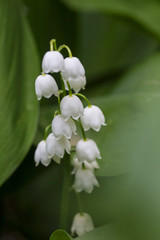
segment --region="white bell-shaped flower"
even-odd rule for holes
[[[105,118],[100,108],[96,106],[92,105],[89,107],[88,105],[84,110],[84,112],[81,118],[82,124],[84,128],[85,131],[89,130],[91,128],[95,130],[95,131],[99,131],[101,127],[101,125],[106,126],[105,119]]]
[[[96,141],[90,140],[92,139],[88,139],[84,140],[83,139],[79,140],[76,146],[76,154],[80,162],[82,162],[86,160],[86,161],[91,162],[96,160],[96,158],[101,159],[100,151],[99,150],[95,142]]]
[[[49,73],[50,72],[52,73],[62,71],[64,66],[64,60],[63,56],[60,52],[56,51],[49,51],[47,52],[46,52],[43,58],[42,63],[42,68],[45,73]]]
[[[90,231],[94,229],[94,225],[92,219],[89,214],[88,214],[84,212],[82,213],[77,213],[74,217],[71,229],[72,236],[73,234],[77,234],[79,236],[83,235],[85,233]]]
[[[65,151],[65,149],[68,154],[70,153],[70,148],[71,148],[69,140],[63,136],[59,139],[56,139],[56,138],[53,134],[54,133],[49,134],[46,140],[46,147],[48,155],[54,159],[54,161],[57,155],[59,158],[63,158]]]
[[[68,81],[71,87],[75,92],[79,92],[81,88],[84,89],[86,84],[86,80],[84,67],[83,66],[78,58],[74,57],[68,57],[64,59],[64,67],[62,72],[62,77],[65,82],[66,91],[67,89],[68,91],[68,87],[66,83]]]
[[[34,157],[36,167],[37,166],[38,166],[40,162],[45,166],[48,166],[50,164],[51,160],[51,159],[48,155],[47,151],[46,150],[46,142],[47,141],[44,140],[40,141],[36,149]]]
[[[87,193],[91,193],[93,190],[94,186],[100,187],[99,186],[99,184],[96,178],[93,170],[92,169],[88,169],[82,166],[82,167],[78,169],[75,173],[75,180],[73,185],[73,189],[74,187],[75,191],[80,192],[83,190],[87,192]]]
[[[41,75],[36,78],[35,85],[35,91],[38,99],[39,101],[42,97],[43,96],[47,98],[51,97],[51,95],[59,96],[58,95],[58,88],[57,84],[55,80],[51,75],[47,74],[43,74]]]
[[[73,174],[75,174],[78,169],[81,168],[82,168],[82,164],[84,164],[84,166],[86,169],[90,169],[90,170],[94,171],[94,169],[98,169],[99,167],[99,163],[98,165],[97,161],[87,162],[89,161],[80,162],[76,155],[73,157],[72,163],[73,167],[74,167],[72,173]]]
[[[61,113],[65,120],[67,120],[71,117],[76,120],[81,116],[82,116],[83,112],[84,111],[83,106],[81,101],[77,96],[73,95],[72,96],[68,95],[69,96],[65,96],[62,100],[60,104]]]
[[[66,122],[63,116],[62,115],[58,115],[56,116],[55,116],[52,122],[52,131],[54,135],[57,139],[59,139],[63,136],[64,136],[68,139],[70,139],[72,135],[72,133],[76,134],[76,126],[73,120],[70,117]]]

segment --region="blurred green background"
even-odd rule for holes
[[[59,166],[53,162],[47,169],[43,166],[34,167],[34,152],[37,144],[43,137],[45,127],[51,122],[56,101],[54,97],[49,100],[43,99],[39,105],[34,92],[34,81],[41,71],[41,60],[44,54],[49,48],[49,41],[53,38],[57,38],[57,46],[65,44],[70,47],[74,55],[80,59],[86,69],[87,84],[85,94],[90,99],[92,103],[102,108],[108,125],[98,133],[90,131],[86,134],[96,140],[103,158],[99,162],[101,168],[96,173],[101,186],[90,194],[81,193],[84,210],[92,216],[96,227],[95,230],[77,239],[86,240],[131,240],[160,240],[160,92],[160,0],[154,0],[60,0],[0,0],[0,43],[1,47],[0,56],[0,193],[0,240],[47,240],[53,231],[60,228],[61,199],[64,171],[64,162]],[[73,216],[78,210],[74,194],[70,192],[70,202],[67,214],[67,226],[65,230],[69,232]],[[57,234],[57,239],[61,239]]]

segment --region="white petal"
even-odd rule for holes
[[[41,160],[41,162],[44,166],[48,166],[50,164],[51,160],[51,158],[49,158],[45,160]]]
[[[87,107],[84,109],[84,113],[81,118],[82,124],[85,130],[86,131],[90,129],[91,128],[92,128],[96,131],[99,131],[101,127],[101,125],[106,125],[105,123],[105,119],[103,114],[101,110],[96,106],[92,105],[91,107]]]
[[[80,168],[82,169],[78,169],[75,174],[75,181],[73,187],[77,192],[79,192],[83,190],[87,192],[87,193],[91,193],[93,190],[94,186],[99,186],[99,184],[96,178],[92,169],[86,169]]]
[[[61,113],[64,118],[66,121],[71,117],[76,120],[83,114],[83,107],[82,103],[78,97],[74,95],[70,96],[68,95],[69,96],[65,96],[62,100],[60,105]]]
[[[50,134],[49,134],[46,140],[46,149],[49,156],[52,157],[55,155],[57,144],[56,146],[57,141],[54,135],[52,133]]]
[[[67,122],[67,123],[69,126],[72,132],[72,133],[76,135],[77,134],[76,131],[76,126],[74,122],[70,117]]]
[[[64,137],[64,147],[67,153],[70,154],[70,151],[71,147],[70,143],[68,139]]]
[[[81,88],[84,89],[86,84],[86,80],[84,67],[83,66],[79,60],[78,58],[74,57],[67,57],[69,58],[65,58],[64,63],[64,68],[62,72],[62,77],[65,83],[65,87],[67,91],[68,89],[68,85],[67,87],[66,81],[68,81],[69,82],[72,89],[76,92],[78,92]]]
[[[76,146],[76,153],[79,160],[80,161],[85,161],[85,160],[90,162],[95,160],[96,158],[101,159],[100,153],[98,148],[96,144],[93,140],[89,139],[88,138],[85,142],[85,140],[81,139],[81,141],[80,139]]]
[[[53,119],[52,124],[52,131],[56,138],[59,139],[63,136],[64,136],[69,139],[70,139],[73,131],[74,135],[76,132],[76,126],[73,120],[72,119],[68,119],[66,122],[64,118],[62,115],[58,115]]]
[[[81,89],[85,89],[86,81],[86,77],[84,76],[79,76],[76,78],[69,78],[68,81],[69,82],[71,87],[76,93],[80,91]]]
[[[83,235],[85,233],[90,231],[94,229],[94,225],[92,219],[89,214],[83,212],[82,214],[78,213],[74,216],[73,223],[72,222],[71,232],[72,234],[76,233],[79,236]]]
[[[79,60],[78,58],[74,57],[68,57],[64,59],[64,67],[63,72],[67,73],[65,74],[71,77],[76,77],[80,75],[84,75],[85,73],[84,67],[83,66]]]
[[[43,94],[42,93],[41,86],[38,80],[38,77],[35,82],[35,92],[37,96],[38,100],[41,100]]]
[[[51,95],[59,96],[58,95],[58,87],[56,82],[53,77],[47,74],[43,75],[38,76],[35,82],[35,88],[36,94],[38,98],[39,101],[43,95],[45,97],[47,98],[51,97]]]
[[[46,143],[46,147],[48,154],[50,157],[54,157],[56,154],[59,158],[63,158],[65,150],[68,152],[66,153],[70,153],[70,149],[71,147],[69,142],[68,139],[66,139],[63,135],[60,139],[56,139],[56,138],[53,134],[52,132],[47,138]]]
[[[46,150],[46,141],[42,140],[44,141],[41,141],[38,145],[36,149],[34,158],[35,160],[36,165],[37,167],[40,162],[44,165],[47,166],[48,166],[51,160],[49,156],[48,155],[47,151]]]
[[[46,73],[53,72],[51,73],[62,71],[64,66],[64,59],[61,53],[57,51],[48,51],[44,56],[42,62],[42,68],[45,73]]]

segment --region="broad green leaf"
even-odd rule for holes
[[[78,35],[77,48],[77,54],[85,67],[86,71],[87,81],[93,80],[99,82],[107,73],[115,76],[119,72],[123,70],[141,60],[145,58],[155,51],[158,45],[158,41],[154,39],[154,37],[150,35],[146,32],[139,28],[134,24],[112,16],[112,17],[105,14],[94,12],[87,13],[85,12],[78,12],[77,35]]]
[[[119,240],[121,239],[121,235],[117,232],[117,230],[114,225],[115,224],[109,224],[98,228],[96,228],[92,231],[85,234],[80,237],[76,238],[78,240],[107,240],[105,239],[110,240]]]
[[[38,48],[42,57],[47,50],[48,50],[50,38],[57,38],[57,45],[66,44],[71,48],[73,55],[78,57],[83,64],[86,70],[87,81],[91,81],[95,80],[99,81],[108,73],[117,74],[117,72],[122,70],[143,59],[157,49],[158,41],[153,37],[131,22],[124,21],[124,20],[115,18],[102,13],[92,12],[88,13],[71,11],[66,5],[61,3],[61,1],[51,1],[25,0],[25,3],[31,27],[35,36]],[[64,49],[63,53],[66,57],[66,52]],[[44,27],[42,32],[42,25]],[[63,26],[65,21],[65,27]]]
[[[1,24],[0,33],[0,43],[1,47],[0,62],[0,112],[1,110],[0,123],[1,127],[0,134],[0,185],[9,177],[21,162],[29,149],[33,140],[37,124],[38,106],[34,91],[34,82],[39,70],[39,63],[35,44],[29,27],[27,21],[23,7],[18,0],[8,0],[10,1],[0,0],[0,20]]]
[[[160,18],[160,2],[155,0],[152,1],[148,0],[139,1],[137,0],[133,1],[123,0],[98,0],[100,1],[94,0],[84,0],[80,1],[76,0],[63,0],[63,2],[71,7],[71,8],[84,10],[89,11],[99,11],[110,14],[115,15],[126,17],[127,17],[139,23],[160,39],[160,30],[159,26]]]
[[[100,176],[110,176],[123,173],[129,170],[138,162],[144,161],[148,162],[154,159],[159,159],[160,155],[159,142],[160,138],[159,136],[160,126],[159,128],[160,114],[159,110],[160,102],[160,76],[159,71],[160,55],[157,54],[145,61],[127,73],[124,77],[120,79],[116,87],[108,94],[104,95],[104,89],[102,89],[103,93],[101,97],[93,98],[92,100],[93,104],[100,106],[104,112],[108,126],[102,128],[100,132],[97,133],[91,132],[91,137],[95,138],[102,153],[102,160],[99,161],[101,167],[97,174]]]
[[[71,240],[72,238],[63,230],[56,230],[51,236],[49,240]]]
[[[27,8],[27,13],[31,28],[36,40],[37,45],[40,53],[42,57],[46,51],[48,51],[49,47],[49,43],[52,38],[56,38],[57,40],[57,45],[59,46],[63,44],[65,44],[69,45],[72,49],[73,50],[75,46],[75,41],[76,31],[78,31],[76,18],[77,18],[76,14],[59,1],[54,1],[50,0],[42,1],[37,0],[31,1],[33,0],[23,0],[25,4],[26,10]],[[65,54],[68,52],[64,50],[63,53]]]

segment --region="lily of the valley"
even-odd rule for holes
[[[94,141],[90,139],[85,139],[87,140],[82,139],[80,140],[79,140],[76,146],[76,154],[80,162],[86,161],[91,162],[96,160],[96,158],[101,159],[100,151],[99,150],[95,142],[96,141]]]
[[[55,116],[52,122],[52,131],[54,135],[57,139],[59,139],[63,136],[64,136],[68,139],[70,139],[72,135],[72,133],[76,134],[76,126],[73,120],[70,117],[66,122],[63,116],[62,115],[58,115],[56,116]]]
[[[83,107],[81,100],[76,96],[74,95],[68,95],[64,97],[63,96],[62,102],[61,100],[60,107],[61,113],[64,118],[66,121],[71,117],[76,120],[81,116],[82,116],[84,110]]]
[[[44,140],[40,141],[36,149],[34,157],[36,167],[37,166],[38,166],[40,162],[45,166],[48,166],[49,165],[51,161],[51,157],[49,157],[47,152],[46,149],[46,142],[47,141]]]
[[[39,101],[42,97],[43,96],[47,98],[51,97],[54,93],[55,96],[58,96],[58,88],[57,84],[55,80],[51,75],[47,74],[41,74],[43,75],[39,75],[36,79],[35,84],[35,91],[38,99]]]
[[[64,60],[63,56],[60,52],[56,51],[49,51],[47,52],[46,52],[43,58],[42,63],[42,68],[45,73],[54,73],[54,72],[56,73],[63,70],[64,64]]]
[[[73,185],[73,189],[74,187],[75,191],[80,192],[83,190],[87,192],[87,193],[91,193],[93,190],[94,186],[100,187],[99,186],[99,184],[96,178],[93,170],[91,169],[83,168],[83,165],[82,167],[78,169],[75,173],[75,180]]]
[[[81,118],[82,124],[84,128],[85,131],[89,130],[91,128],[95,130],[95,131],[99,131],[101,127],[101,125],[106,126],[105,119],[105,118],[100,108],[94,105],[90,105],[92,106],[87,106],[84,110],[84,112]]]
[[[63,158],[65,151],[65,149],[67,153],[70,154],[70,148],[71,148],[69,140],[65,137],[63,135],[60,139],[56,139],[56,138],[52,132],[51,134],[49,134],[46,140],[46,149],[49,157],[52,157],[55,161],[55,158],[56,156],[60,158]]]
[[[77,213],[74,217],[72,225],[71,230],[72,235],[76,233],[79,236],[83,235],[85,233],[90,231],[94,229],[94,225],[92,219],[89,214],[88,214],[84,212],[82,213]]]
[[[71,87],[75,92],[79,92],[81,88],[84,89],[86,84],[86,80],[84,67],[83,66],[78,58],[74,57],[68,57],[64,59],[64,67],[62,72],[62,76],[65,83],[66,90],[68,90],[68,88],[66,82],[68,81]]]

